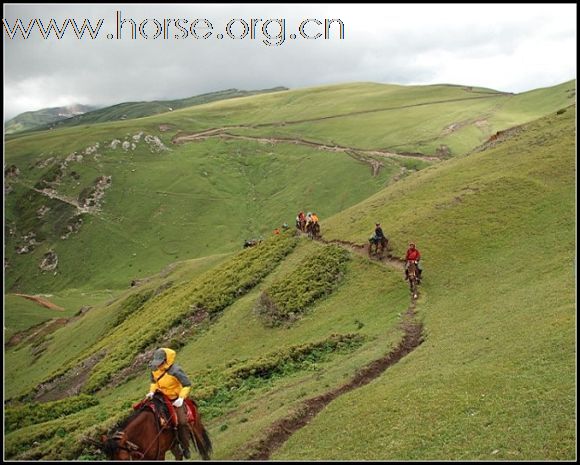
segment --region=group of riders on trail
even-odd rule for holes
[[[408,271],[410,262],[414,262],[417,267],[417,282],[420,283],[422,275],[422,267],[420,263],[421,255],[414,242],[410,242],[405,258],[405,280],[409,280],[409,273]],[[385,249],[388,242],[388,240],[383,231],[380,223],[376,223],[374,233],[369,239],[370,247],[374,246],[382,245],[383,250]],[[369,255],[371,250],[369,247]]]
[[[296,229],[307,234],[311,237],[320,237],[320,230],[319,219],[315,212],[309,212],[305,215],[301,210],[296,217]],[[409,264],[413,261],[417,268],[417,282],[420,283],[422,276],[421,255],[414,242],[410,242],[405,258],[405,280],[409,280]],[[376,222],[373,234],[369,239],[369,257],[371,254],[373,244],[376,248],[376,253],[380,256],[383,251],[387,249],[388,239],[382,229],[381,224]],[[251,247],[261,242],[261,240],[247,240],[244,244],[244,248]],[[280,234],[280,228],[275,228],[274,235]],[[285,230],[289,227],[285,222],[281,229]]]
[[[296,218],[296,228],[300,231],[308,234],[312,238],[320,236],[320,228],[319,219],[315,212],[309,212],[305,215],[303,211],[300,211]]]

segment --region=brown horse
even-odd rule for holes
[[[312,222],[308,222],[306,226],[306,231],[308,235],[308,237],[312,239],[316,239],[320,237],[320,227],[319,223]]]
[[[141,407],[121,424],[118,429],[111,437],[103,436],[101,448],[107,457],[112,460],[165,460],[166,454],[170,449],[177,460],[183,460],[183,455],[178,438],[176,429],[163,419],[158,417],[154,410],[158,412],[163,401],[162,394],[156,393],[153,399],[142,403]],[[189,423],[190,431],[193,442],[202,459],[209,460],[212,450],[212,445],[209,436],[202,423],[196,407],[193,421]]]
[[[375,252],[374,250],[375,255],[381,258],[383,254],[387,247],[388,241],[386,237],[382,237],[381,239],[377,239],[373,236],[374,237],[369,238],[369,257],[371,257],[373,252],[373,244],[375,247]]]
[[[417,262],[413,260],[409,260],[407,267],[407,274],[410,286],[410,290],[415,300],[418,296],[418,271]]]
[[[304,232],[306,231],[306,219],[304,218],[300,219],[297,219],[296,222],[296,227],[299,231]]]

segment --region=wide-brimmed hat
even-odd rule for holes
[[[153,370],[158,368],[166,359],[166,352],[162,349],[156,349],[154,353],[153,357],[149,364],[149,368]]]

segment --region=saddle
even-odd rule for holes
[[[176,428],[178,424],[177,412],[170,399],[162,393],[158,392],[150,399],[144,399],[133,405],[133,410],[148,409],[152,411],[160,424],[161,428]],[[184,401],[184,405],[186,406],[187,418],[189,424],[195,423],[198,417],[198,410],[197,405],[191,398],[186,398]]]

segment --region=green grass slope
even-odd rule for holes
[[[424,257],[425,277],[418,308],[425,325],[426,342],[372,384],[338,399],[302,430],[295,434],[272,458],[279,460],[293,459],[476,460],[574,460],[576,452],[575,335],[575,106],[563,113],[551,115],[521,128],[496,147],[435,166],[403,181],[323,224],[329,236],[363,243],[373,222],[380,220],[398,255],[403,255],[408,240],[415,240]]]
[[[179,109],[221,100],[248,96],[272,92],[278,92],[284,90],[288,90],[284,87],[277,87],[270,89],[247,91],[235,89],[230,89],[198,95],[182,99],[164,100],[145,102],[126,102],[92,111],[76,116],[64,120],[50,121],[45,124],[38,124],[32,127],[35,130],[42,130],[114,121],[138,118],[155,115],[172,111]]]
[[[399,283],[399,274],[355,256],[350,258],[332,291],[310,303],[309,309],[290,325],[274,328],[264,324],[255,309],[259,296],[277,282],[291,277],[295,293],[301,293],[304,285],[298,278],[299,265],[311,255],[324,251],[328,247],[306,240],[282,236],[273,238],[254,249],[247,250],[209,271],[176,283],[165,291],[137,305],[134,297],[149,291],[146,287],[136,290],[110,304],[97,307],[73,324],[62,328],[46,341],[47,349],[35,360],[30,346],[22,345],[7,352],[8,379],[7,396],[13,400],[32,390],[40,392],[52,376],[68,366],[75,366],[75,358],[86,359],[101,347],[108,351],[106,357],[90,370],[90,376],[84,378],[84,390],[97,388],[91,402],[86,402],[87,397],[74,397],[76,407],[63,413],[61,400],[46,402],[37,414],[30,414],[20,427],[15,419],[24,414],[24,406],[13,402],[7,411],[12,430],[6,435],[6,457],[14,459],[73,459],[95,453],[81,443],[83,437],[103,432],[122,416],[129,414],[131,403],[142,396],[144,387],[148,385],[148,374],[140,358],[130,376],[123,373],[118,350],[133,346],[114,342],[122,339],[140,344],[142,349],[132,353],[137,356],[151,344],[149,330],[160,327],[160,322],[182,321],[188,308],[208,309],[211,315],[214,301],[222,309],[202,325],[193,324],[193,333],[180,337],[179,360],[194,382],[194,395],[199,403],[215,443],[217,459],[231,457],[258,431],[296,406],[308,393],[324,391],[351,376],[360,366],[377,357],[398,340],[400,332],[396,327],[399,312],[407,305],[407,292]],[[60,388],[61,394],[68,392],[79,379],[71,378]],[[101,377],[104,368],[114,375],[104,384],[94,382]],[[293,244],[297,247],[286,259],[278,254]],[[266,272],[263,282],[256,282],[256,272],[261,266]],[[194,305],[204,292],[206,304]],[[243,283],[247,278],[254,281],[249,287]],[[233,271],[234,281],[224,278]],[[247,293],[236,291],[241,284]],[[68,344],[73,350],[62,350]],[[121,383],[115,381],[119,372]],[[87,331],[87,337],[78,336]]]
[[[495,130],[528,120],[569,104],[575,80],[560,86],[515,96],[490,90],[455,86],[402,86],[359,83],[273,93],[214,102],[141,119],[73,127],[16,136],[6,142],[6,165],[19,175],[5,177],[10,190],[6,202],[7,246],[7,288],[13,291],[55,292],[71,288],[123,288],[130,279],[151,275],[173,261],[234,251],[249,237],[264,236],[284,222],[292,223],[298,209],[314,210],[324,219],[368,197],[388,184],[432,163],[427,160],[358,153],[357,149],[380,149],[441,154],[444,158],[476,147]],[[202,130],[232,126],[228,132],[249,137],[246,141],[215,138],[172,145],[173,137]],[[335,152],[289,142],[267,142],[278,136],[342,145],[353,150]],[[94,195],[102,176],[110,177],[98,205],[91,212],[80,211],[77,204]],[[38,268],[46,254],[53,252],[58,256],[58,268],[49,271]],[[21,254],[22,248],[32,240],[31,250]]]
[[[401,180],[323,223],[324,238],[365,243],[376,221],[380,220],[397,256],[403,254],[408,239],[413,238],[424,255],[425,279],[416,308],[424,325],[425,342],[369,385],[340,396],[272,455],[275,460],[379,460],[466,459],[572,460],[575,453],[574,209],[575,157],[574,107],[513,130],[510,137],[488,149],[446,161]],[[103,459],[102,455],[82,443],[84,436],[98,437],[131,411],[130,405],[144,395],[148,386],[148,375],[142,355],[160,344],[178,347],[178,359],[194,383],[193,392],[214,442],[215,459],[246,458],[271,425],[299,409],[304,400],[342,386],[370,362],[388,353],[401,339],[400,316],[409,306],[409,292],[398,268],[376,263],[352,253],[340,253],[340,266],[334,266],[336,247],[283,235],[270,238],[259,246],[219,260],[216,266],[157,278],[90,312],[42,340],[6,350],[6,391],[11,431],[5,435],[6,459]],[[321,276],[321,286],[334,282],[323,295],[312,293],[303,309],[282,325],[264,324],[259,307],[264,293],[295,303],[308,289],[313,276]],[[18,403],[17,398],[49,400],[35,415]],[[66,394],[89,393],[91,397],[75,396],[66,412],[59,398]],[[34,345],[44,344],[44,350],[35,355]],[[17,426],[22,414],[28,421]]]

